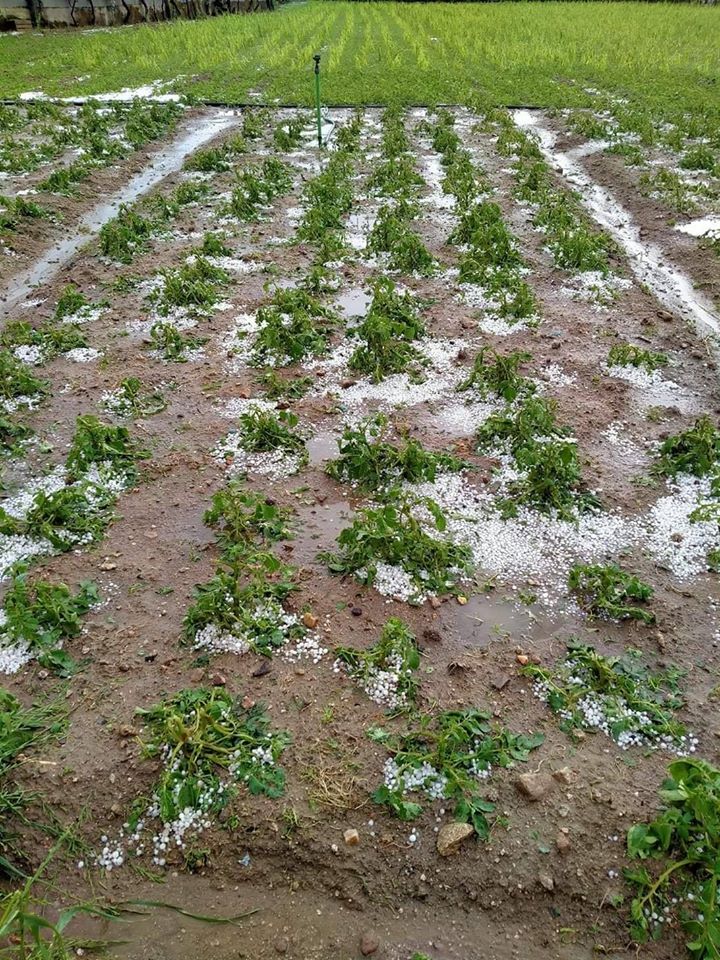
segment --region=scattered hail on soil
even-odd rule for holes
[[[621,873],[639,849],[614,842],[656,810],[669,753],[690,763],[717,760],[712,712],[720,620],[720,456],[714,306],[692,289],[703,248],[688,248],[676,267],[672,225],[645,242],[643,222],[591,176],[603,150],[564,143],[548,119],[523,112],[331,110],[330,143],[318,153],[309,114],[261,108],[225,113],[155,104],[182,127],[138,170],[123,147],[128,176],[106,180],[63,237],[21,239],[36,211],[16,202],[4,231],[7,318],[1,336],[0,666],[10,695],[25,705],[66,696],[70,714],[44,742],[42,780],[35,779],[30,738],[23,765],[8,767],[6,787],[37,791],[76,831],[50,865],[57,888],[79,896],[112,873],[114,900],[159,899],[152,882],[168,883],[192,914],[211,914],[219,901],[200,883],[206,874],[222,889],[313,891],[364,913],[364,954],[371,954],[372,926],[392,931],[385,955],[401,960],[515,955],[489,943],[484,911],[519,934],[523,957],[561,956],[570,930],[584,958],[595,944],[627,943],[627,904],[635,897],[633,937],[652,925],[668,927],[654,957],[677,956],[689,922],[672,896],[657,907]],[[357,929],[338,920],[333,942],[308,944],[281,893],[271,898],[287,929],[253,948],[256,958],[355,956]],[[29,104],[15,111],[27,128],[28,182],[36,190],[41,110],[97,127],[106,144],[125,115],[116,103],[111,125],[85,107]],[[430,946],[413,931],[431,915],[444,918]],[[26,864],[4,826],[0,838],[9,861]],[[47,152],[44,180],[68,160]],[[388,922],[389,910],[409,918],[402,933]],[[37,859],[41,841],[27,837],[27,863]],[[118,955],[144,957],[137,941]],[[221,931],[214,956],[231,946]]]

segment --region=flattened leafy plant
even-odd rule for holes
[[[653,821],[633,825],[627,833],[627,853],[633,859],[642,860],[644,865],[625,869],[625,879],[634,888],[634,896],[630,906],[631,934],[638,943],[660,939],[666,930],[680,926],[687,936],[686,948],[696,960],[715,960],[720,954],[720,902],[718,896],[718,864],[720,860],[720,770],[702,760],[684,759],[672,762],[668,768],[668,776],[659,792],[663,807]]]
[[[531,752],[544,742],[543,734],[515,734],[492,722],[489,714],[469,708],[464,710],[448,711],[435,716],[421,715],[414,717],[406,733],[397,735],[375,728],[369,731],[370,738],[382,744],[390,754],[384,769],[384,783],[372,795],[374,802],[387,806],[395,816],[407,821],[416,819],[423,811],[423,803],[442,800],[453,802],[452,815],[456,821],[471,823],[480,839],[488,839],[491,827],[489,816],[495,809],[495,804],[483,798],[482,785],[497,767],[506,768],[527,760]]]
[[[533,694],[547,703],[560,720],[560,727],[570,734],[578,730],[604,733],[624,749],[634,746],[662,749],[681,754],[694,752],[697,741],[675,717],[675,713],[684,703],[678,681],[683,674],[673,667],[658,671],[651,670],[640,652],[629,648],[622,656],[604,656],[593,647],[574,640],[568,643],[566,656],[551,667],[528,665],[521,671],[533,679]]]
[[[414,702],[418,688],[417,671],[420,664],[420,656],[415,637],[403,621],[396,617],[391,617],[384,626],[379,639],[366,650],[345,646],[336,647],[334,651],[336,659],[334,668],[336,672],[343,668],[368,696],[372,700],[393,710],[403,709]]]
[[[605,566],[576,564],[571,567],[568,578],[568,586],[575,595],[581,606],[590,616],[613,620],[635,619],[649,625],[655,622],[655,614],[644,606],[652,597],[654,593],[653,588],[635,576],[627,573],[615,564]]]

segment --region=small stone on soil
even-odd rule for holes
[[[544,798],[552,787],[553,783],[552,779],[549,775],[542,773],[526,773],[520,775],[515,781],[515,785],[518,791],[532,802],[536,802]]]
[[[453,822],[445,825],[439,830],[437,838],[437,850],[440,856],[448,856],[457,852],[464,840],[471,836],[475,832],[472,825],[468,823]]]

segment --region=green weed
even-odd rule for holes
[[[298,289],[277,290],[269,304],[260,308],[257,317],[259,327],[252,353],[252,364],[282,366],[299,361],[308,356],[321,354],[326,351],[329,337],[336,323],[336,316],[306,291]]]
[[[535,392],[535,384],[518,372],[520,365],[532,359],[531,354],[521,351],[515,351],[506,355],[499,354],[491,347],[483,346],[476,356],[468,377],[459,384],[457,390],[462,391],[472,390],[484,397],[493,394],[509,403],[513,402],[522,394],[527,395]]]
[[[708,415],[699,418],[691,428],[668,438],[661,444],[656,461],[652,468],[652,473],[660,476],[673,477],[681,473],[688,473],[702,478],[716,471],[720,462],[720,433]]]
[[[78,592],[74,595],[65,584],[54,584],[43,581],[29,582],[27,565],[18,565],[12,569],[12,580],[3,600],[3,622],[0,631],[1,642],[5,646],[17,646],[27,649],[28,653],[42,665],[60,673],[69,674],[74,668],[73,660],[61,649],[64,640],[80,634],[82,618],[99,600],[98,588],[94,583],[87,581],[81,583]]]
[[[164,360],[168,362],[187,362],[191,353],[200,349],[207,339],[198,337],[186,332],[180,331],[171,321],[158,321],[152,325],[150,333],[150,343],[152,347],[160,356]]]
[[[380,564],[403,569],[408,579],[409,600],[416,602],[426,595],[443,594],[453,590],[459,581],[468,577],[471,572],[471,551],[464,545],[456,545],[441,538],[448,525],[445,516],[435,503],[429,500],[415,502],[406,497],[398,496],[389,503],[359,511],[350,526],[341,531],[337,539],[338,551],[322,553],[319,558],[326,562],[332,573],[342,575],[353,574],[362,582],[372,586],[378,577]],[[431,534],[412,511],[423,506],[428,517],[427,525],[435,528]]]
[[[307,632],[303,625],[286,613],[283,603],[296,587],[293,568],[285,564],[267,549],[250,548],[247,544],[237,544],[232,548],[226,547],[227,556],[207,583],[196,587],[193,602],[182,621],[186,641],[193,643],[196,649],[242,654],[250,650],[267,657],[291,640],[304,636]]]
[[[45,396],[49,390],[48,382],[37,378],[25,364],[15,358],[11,351],[4,349],[0,349],[0,400],[10,404],[27,403],[31,399]]]
[[[298,417],[290,411],[284,410],[276,412],[255,407],[240,416],[238,420],[238,431],[241,443],[245,450],[255,453],[268,453],[279,451],[298,456],[305,462],[308,456],[304,438],[297,433]]]
[[[575,512],[598,508],[599,500],[583,487],[576,441],[568,436],[568,430],[555,422],[555,407],[552,402],[531,394],[522,398],[521,405],[490,416],[477,431],[478,448],[483,452],[497,446],[507,449],[514,457],[520,475],[507,485],[507,495],[500,505],[505,516],[516,516],[518,506],[523,504],[547,513],[555,513],[568,520],[575,518]]]
[[[409,294],[399,294],[393,281],[388,278],[380,278],[373,286],[373,299],[366,316],[354,332],[362,342],[354,351],[349,360],[349,368],[368,374],[377,382],[392,374],[410,371],[416,374],[426,361],[422,354],[411,342],[422,338],[426,332],[425,327],[419,316],[415,302]]]
[[[367,248],[373,254],[383,253],[388,255],[387,265],[390,270],[422,276],[431,276],[435,271],[437,263],[420,238],[408,225],[406,213],[397,207],[384,205],[379,212],[368,239]]]
[[[204,256],[194,255],[179,268],[162,271],[162,287],[155,297],[158,311],[165,314],[178,307],[194,308],[200,311],[206,311],[214,306],[218,298],[218,288],[230,282],[229,274],[222,268],[213,264]]]
[[[659,368],[665,366],[669,363],[668,357],[663,353],[650,351],[630,343],[614,344],[609,351],[607,360],[608,366],[630,366],[643,368],[650,373]]]
[[[145,390],[141,381],[135,377],[129,377],[121,381],[117,389],[109,392],[103,396],[103,404],[110,412],[123,417],[136,417],[140,418],[152,416],[159,413],[167,407],[167,402],[159,390]]]
[[[263,794],[275,798],[283,795],[285,784],[284,770],[277,764],[289,741],[288,734],[271,732],[269,719],[261,703],[246,710],[226,689],[184,689],[149,710],[139,710],[138,715],[145,729],[143,752],[146,757],[163,760],[163,769],[152,793],[159,808],[159,819],[167,824],[177,821],[185,810],[198,810],[209,816],[225,807],[232,794],[232,789],[220,776],[245,784],[251,794]]]
[[[293,401],[301,399],[306,394],[313,384],[312,378],[308,376],[281,377],[276,370],[271,368],[264,371],[258,381],[263,386],[264,396],[270,400],[282,400]]]
[[[28,754],[44,745],[61,738],[67,728],[67,710],[60,700],[48,700],[25,707],[10,691],[0,688],[0,812],[0,872],[5,876],[22,877],[26,856],[19,845],[19,839],[13,820],[26,827],[32,826],[23,809],[36,798],[16,782],[14,775]],[[0,937],[18,933],[16,915],[11,907],[17,898],[11,895],[0,903]]]
[[[121,475],[128,484],[137,480],[137,461],[149,457],[148,451],[142,449],[132,437],[126,427],[105,424],[93,415],[82,415],[77,418],[74,436],[66,460],[66,469],[71,480],[82,479],[93,466],[101,466],[116,475]]]
[[[146,250],[155,229],[154,223],[127,205],[121,205],[117,216],[102,226],[99,236],[99,243],[102,254],[114,261],[127,264],[131,262],[136,255]]]
[[[217,541],[225,558],[230,558],[256,545],[266,545],[288,537],[289,533],[287,525],[291,511],[276,505],[260,495],[244,488],[242,484],[231,482],[213,495],[211,508],[204,515],[204,523],[215,530]]]
[[[386,705],[393,710],[403,708],[413,703],[417,694],[418,682],[416,674],[420,664],[420,657],[415,637],[401,619],[392,616],[384,625],[380,638],[366,650],[345,646],[336,647],[334,653],[337,663],[343,664],[348,674],[366,693],[373,700]]]

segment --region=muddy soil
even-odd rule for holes
[[[42,792],[63,822],[76,822],[87,849],[81,857],[60,854],[50,868],[64,899],[96,895],[118,902],[139,899],[167,901],[194,913],[228,916],[257,910],[236,926],[209,925],[160,909],[93,932],[128,941],[113,952],[129,960],[289,956],[301,960],[358,958],[362,936],[378,941],[377,958],[408,960],[416,950],[438,960],[589,958],[599,949],[612,958],[633,955],[623,911],[609,905],[623,888],[624,835],[630,824],[653,815],[668,755],[625,751],[600,734],[571,742],[518,670],[518,653],[548,664],[563,654],[567,638],[578,636],[609,654],[638,647],[654,665],[672,662],[687,671],[682,719],[700,740],[700,755],[717,764],[719,728],[706,699],[717,683],[717,578],[705,573],[682,581],[634,547],[622,560],[655,587],[656,627],[591,623],[564,602],[541,604],[529,596],[543,584],[507,581],[480,569],[467,604],[448,598],[414,608],[329,573],[316,554],[330,547],[363,499],[322,471],[340,433],[347,389],[328,396],[316,390],[292,406],[312,440],[310,464],[298,475],[278,481],[251,474],[248,484],[294,510],[293,539],[279,549],[300,571],[290,610],[312,609],[327,647],[373,643],[390,614],[404,617],[422,646],[420,705],[425,709],[486,708],[513,731],[542,731],[547,739],[525,768],[496,772],[486,790],[507,826],[494,829],[488,842],[467,842],[456,856],[441,859],[436,850],[439,804],[422,815],[413,844],[409,828],[369,800],[382,779],[385,752],[364,735],[373,724],[397,725],[325,657],[319,664],[223,654],[204,661],[182,641],[182,622],[195,585],[209,580],[219,553],[202,515],[226,477],[211,450],[233,426],[230,401],[261,395],[256,369],[229,363],[224,339],[235,315],[255,312],[275,284],[299,281],[313,260],[312,248],[280,243],[294,236],[292,215],[317,164],[311,147],[287,158],[296,165],[294,188],[255,226],[232,222],[221,211],[234,173],[213,174],[211,197],[184,210],[170,232],[126,268],[105,262],[92,241],[31,295],[41,304],[15,307],[10,316],[50,317],[62,287],[72,280],[91,301],[110,300],[87,334],[103,359],[85,364],[56,358],[41,370],[53,383],[52,397],[23,418],[52,449],[33,447],[24,461],[7,466],[7,494],[64,457],[78,413],[98,412],[102,394],[130,375],[163,390],[169,403],[164,412],[130,426],[152,453],[137,487],[120,495],[116,520],[97,546],[41,561],[42,576],[73,584],[93,578],[105,600],[67,650],[85,665],[66,687],[72,717],[67,738],[24,766],[24,783]],[[578,438],[588,487],[601,490],[605,509],[635,516],[657,500],[659,489],[632,482],[648,468],[653,443],[720,409],[715,360],[693,328],[634,281],[606,308],[573,299],[525,210],[512,199],[512,177],[490,138],[467,124],[462,135],[492,181],[494,196],[520,241],[543,321],[506,338],[482,332],[477,309],[460,301],[454,276],[398,278],[428,304],[424,314],[431,335],[457,341],[457,365],[467,367],[482,344],[531,352],[528,373],[541,380]],[[150,793],[158,767],[141,757],[134,711],[178,690],[203,683],[225,685],[233,694],[266,704],[275,728],[289,730],[293,740],[282,759],[288,787],[280,802],[239,793],[227,818],[197,838],[195,874],[175,857],[153,883],[128,864],[108,875],[90,865],[101,834],[115,835],[135,798]],[[224,229],[234,255],[255,265],[223,291],[224,305],[199,324],[207,343],[199,360],[171,365],[154,358],[136,321],[148,319],[150,309],[142,289],[117,292],[117,276],[144,278],[180,263],[204,230]],[[608,346],[622,338],[668,353],[680,400],[663,405],[662,419],[647,419],[648,402],[634,386],[602,373]],[[390,413],[429,447],[460,452],[469,459],[477,486],[489,483],[491,464],[473,454],[468,434],[445,416],[456,399],[451,394]],[[341,291],[331,299],[357,318],[367,307],[366,282],[385,268],[360,256],[337,268]],[[447,244],[447,214],[433,206],[430,185],[419,231],[446,271],[457,265],[457,250]],[[32,663],[6,683],[24,701],[53,697],[58,681]],[[370,206],[364,195],[378,136],[375,114],[368,112],[355,180],[358,213]],[[540,802],[532,803],[514,787],[519,772],[570,769],[569,782],[555,781]],[[674,233],[641,221],[695,279],[702,279],[702,260],[680,256]],[[642,948],[648,958],[678,957],[682,936],[672,931],[663,942]],[[433,151],[407,117],[421,171]],[[622,423],[631,452],[609,444],[607,430]],[[240,162],[251,164],[271,150],[269,137]],[[158,187],[164,193],[189,175],[175,170]],[[612,267],[631,282],[629,264],[620,253]],[[329,370],[317,361],[308,369],[321,385]],[[359,830],[359,846],[344,845],[346,828]],[[115,177],[105,185],[108,195],[122,186]]]

